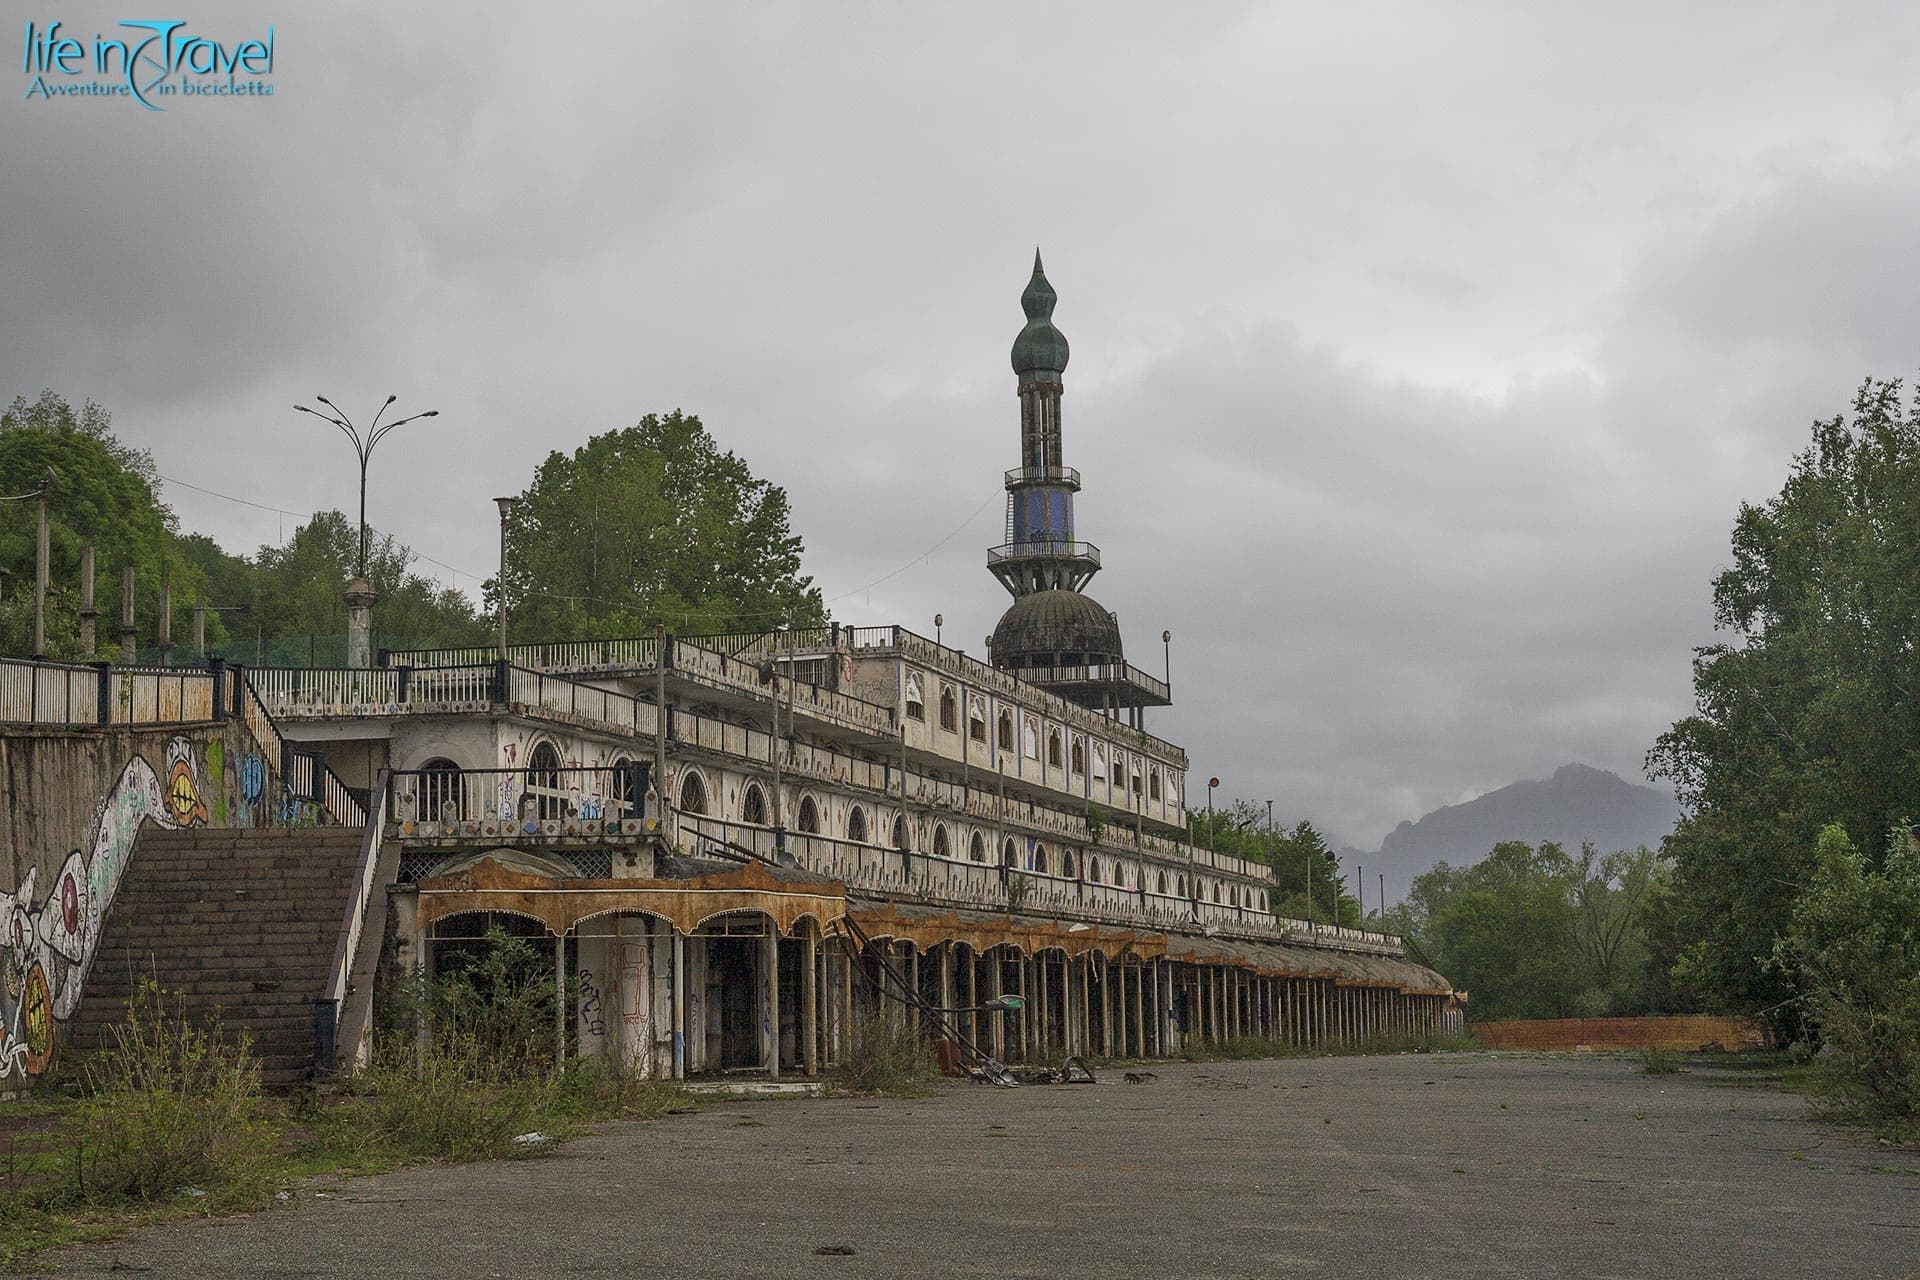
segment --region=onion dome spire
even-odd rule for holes
[[[1052,323],[1052,315],[1058,296],[1045,275],[1040,253],[1037,247],[1032,277],[1021,297],[1021,304],[1028,321],[1013,345],[1011,356],[1013,369],[1023,380],[1059,381],[1070,357],[1067,339]]]

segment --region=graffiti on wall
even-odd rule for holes
[[[193,827],[208,822],[207,786],[192,741],[177,736],[167,742],[165,778],[142,756],[131,757],[95,810],[81,848],[71,851],[42,895],[37,869],[31,869],[12,894],[0,893],[0,1080],[40,1075],[52,1059],[58,1029],[77,1010],[105,920],[142,823],[149,819],[166,828]]]

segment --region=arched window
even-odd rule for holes
[[[1044,844],[1036,843],[1033,856],[1033,870],[1041,874],[1049,874],[1050,868],[1048,850]]]
[[[1101,869],[1097,858],[1090,856],[1087,860],[1087,882],[1095,884],[1101,883]]]
[[[1074,852],[1070,849],[1063,853],[1062,875],[1068,879],[1075,879],[1077,874],[1076,858]]]
[[[972,740],[985,744],[987,740],[984,700],[976,696],[968,699],[969,735]]]
[[[1130,758],[1131,776],[1131,791],[1137,796],[1144,792],[1144,782],[1139,763],[1138,758]]]
[[[932,852],[934,856],[941,858],[948,858],[951,854],[950,840],[947,827],[943,822],[935,826],[932,838]]]
[[[1071,741],[1070,750],[1070,772],[1074,774],[1084,774],[1086,770],[1085,747],[1084,740],[1076,734]]]
[[[1260,892],[1259,909],[1263,912],[1269,912],[1271,908],[1268,893],[1268,891],[1263,890]]]
[[[1023,741],[1024,753],[1027,758],[1035,760],[1040,759],[1038,726],[1031,720],[1027,720],[1023,727]]]
[[[644,809],[644,769],[636,766],[632,759],[624,755],[616,755],[611,762],[612,773],[604,810],[600,816],[608,820],[641,817]]]
[[[691,814],[706,814],[708,805],[706,787],[700,774],[692,770],[684,770],[682,776],[678,808],[683,812]]]
[[[567,800],[561,790],[560,757],[553,743],[542,741],[529,753],[526,777],[526,793],[534,798],[537,816],[542,820],[559,819],[565,814]]]
[[[1048,732],[1047,765],[1052,768],[1059,768],[1062,764],[1062,737],[1059,729],[1053,729]]]
[[[1185,899],[1188,895],[1188,889],[1183,875],[1176,876],[1176,885],[1175,890],[1176,896]]]
[[[797,828],[802,834],[817,834],[820,830],[819,814],[817,804],[812,796],[806,796],[801,799],[797,820]]]
[[[1161,871],[1158,875],[1157,886],[1157,893],[1161,896],[1166,896],[1168,892],[1168,883],[1165,871]]]
[[[1148,773],[1148,788],[1149,798],[1155,802],[1160,801],[1162,794],[1160,774],[1157,767],[1150,767]]]
[[[459,765],[450,759],[438,757],[422,763],[418,786],[418,816],[421,820],[446,823],[458,822],[465,817],[465,788]]]
[[[847,838],[851,841],[864,844],[867,840],[867,827],[866,816],[863,809],[856,804],[850,808],[847,821]]]
[[[1092,760],[1092,779],[1105,782],[1107,776],[1106,767],[1106,757],[1104,744],[1097,743],[1093,745]]]
[[[971,838],[969,849],[969,860],[976,863],[985,863],[984,841],[982,835],[976,832]]]
[[[1009,837],[1004,843],[1003,847],[1002,862],[1003,866],[1011,868],[1017,866],[1017,852],[1014,840]]]
[[[920,677],[917,673],[909,672],[906,677],[905,690],[906,715],[913,720],[925,720],[923,688]]]
[[[910,829],[906,818],[903,814],[896,816],[893,824],[892,835],[892,844],[895,849],[903,851],[911,850]]]
[[[769,818],[765,795],[758,784],[749,784],[743,797],[741,809],[741,820],[748,825],[769,825]]]
[[[950,732],[958,730],[958,715],[957,700],[953,687],[942,684],[939,707],[939,722],[942,729]]]
[[[1013,718],[1010,711],[1002,710],[999,716],[997,724],[997,747],[1003,751],[1012,751],[1014,746],[1014,731]]]

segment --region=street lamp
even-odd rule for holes
[[[381,418],[398,396],[389,395],[378,411],[370,427],[364,436],[346,415],[324,396],[316,395],[315,399],[328,408],[325,413],[298,404],[294,405],[294,410],[312,415],[335,426],[351,440],[359,465],[359,541],[356,577],[364,579],[367,573],[368,541],[366,517],[366,477],[371,452],[382,438],[396,428],[419,419],[437,416],[437,410],[426,411],[382,425]]]
[[[495,497],[500,519],[500,551],[496,598],[498,621],[498,656],[503,662],[507,657],[506,573],[507,563],[507,539],[510,513],[516,500],[511,497]]]
[[[943,615],[937,612],[933,620],[936,628],[936,645],[940,645],[943,625]]]
[[[1213,797],[1215,789],[1220,785],[1220,780],[1216,777],[1210,777],[1207,784],[1207,809],[1208,817],[1209,851],[1213,850],[1215,843],[1213,820],[1214,810],[1214,802]]]
[[[1171,634],[1170,630],[1163,630],[1162,636],[1163,644],[1164,672],[1164,682],[1170,687],[1170,646]]]

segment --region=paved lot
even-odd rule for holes
[[[785,1101],[709,1105],[701,1114],[609,1128],[546,1159],[402,1172],[340,1184],[330,1199],[305,1191],[296,1207],[236,1220],[174,1224],[59,1259],[68,1275],[245,1276],[736,1276],[1389,1277],[1920,1276],[1920,1155],[1806,1122],[1797,1097],[1734,1085],[1720,1072],[1649,1078],[1626,1059],[1458,1055],[1160,1067],[1151,1083],[1004,1090],[950,1085],[925,1102]],[[816,1255],[819,1246],[851,1246],[852,1255]]]

